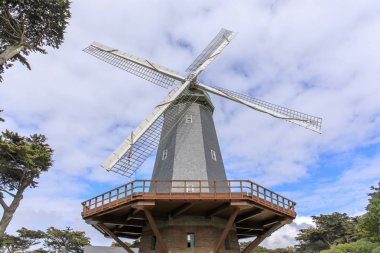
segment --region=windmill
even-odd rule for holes
[[[257,237],[243,252],[248,252],[274,231],[295,218],[294,202],[248,180],[227,180],[221,153],[212,116],[214,108],[208,93],[234,101],[258,111],[320,133],[322,119],[219,87],[202,83],[197,78],[234,38],[236,34],[223,28],[187,69],[185,75],[180,75],[174,71],[147,60],[95,42],[88,46],[84,51],[110,64],[162,87],[172,89],[168,94],[124,141],[109,156],[101,166],[109,170],[130,178],[155,150],[158,150],[151,180],[136,180],[84,202],[83,218],[104,234],[119,241],[118,237],[139,238],[143,241],[139,252],[174,252],[192,247],[205,252],[239,252],[237,238]],[[201,236],[204,231],[211,231],[207,237]],[[183,236],[177,240],[169,240],[178,236]],[[130,252],[128,247],[124,245],[125,249]],[[156,250],[156,241],[159,246]]]

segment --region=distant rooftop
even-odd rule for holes
[[[85,246],[84,249],[84,253],[126,253],[126,251],[121,247],[114,247],[96,246]],[[137,253],[138,253],[139,249],[137,248],[132,248],[130,249]]]

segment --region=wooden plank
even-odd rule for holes
[[[243,221],[254,217],[258,215],[264,211],[263,209],[258,208],[256,209],[255,209],[247,213],[240,215],[237,217],[235,222],[238,223]]]
[[[213,216],[222,211],[225,210],[225,209],[230,207],[230,202],[226,202],[228,203],[224,203],[209,211],[206,215],[206,217],[209,217]]]
[[[129,253],[134,253],[134,251],[133,251],[122,241],[112,232],[103,224],[101,223],[99,223],[95,226],[98,226],[100,228],[107,234],[112,238],[122,247]]]
[[[174,219],[175,218],[179,216],[189,209],[195,204],[193,203],[188,202],[186,203],[185,203],[180,206],[174,210],[172,211],[171,215]]]

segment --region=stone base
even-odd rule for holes
[[[211,253],[219,240],[227,221],[219,218],[208,218],[193,216],[183,216],[175,219],[171,218],[165,219],[156,219],[157,225],[163,239],[166,243],[170,253]],[[154,239],[154,234],[148,224],[144,229],[141,238],[141,242],[140,253],[159,253],[161,252],[158,241]],[[240,252],[238,240],[234,227],[229,233],[226,240],[219,251],[219,253],[238,253]],[[188,246],[188,233],[194,234],[194,247]],[[155,247],[152,247],[155,240],[156,242]]]

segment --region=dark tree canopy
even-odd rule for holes
[[[36,231],[27,229],[28,228],[22,228],[18,230],[17,229],[18,236],[11,235],[7,235],[7,234],[1,239],[0,240],[0,252],[9,253],[7,252],[12,253],[16,251],[20,251],[24,252],[30,248],[30,247],[35,245],[39,243],[44,238],[45,234],[45,233],[39,230]]]
[[[318,252],[321,250],[327,249],[334,245],[338,244],[354,242],[360,238],[359,234],[355,228],[357,221],[357,217],[349,217],[348,214],[335,212],[327,215],[312,216],[314,223],[315,221],[316,226],[302,229],[296,238],[300,243],[297,247],[298,251],[303,252]]]
[[[50,46],[54,48],[58,48],[64,40],[64,33],[71,15],[70,10],[70,4],[69,0],[2,0],[0,3],[0,81],[4,68],[8,68],[12,66],[12,62],[19,61],[30,69],[30,66],[26,58],[30,52],[35,52],[46,53],[45,46]]]
[[[67,253],[82,253],[85,245],[89,245],[89,239],[84,232],[74,231],[70,228],[62,230],[53,227],[49,227],[46,232],[38,230],[31,230],[24,228],[22,228],[17,231],[18,235],[5,235],[0,241],[0,253],[13,253],[17,251],[23,252],[44,253],[66,252]]]
[[[61,230],[51,227],[47,229],[44,245],[48,250],[50,252],[60,252],[64,249],[64,252],[73,253],[79,253],[83,252],[84,245],[89,245],[90,241],[88,237],[86,237],[85,233],[78,231],[74,231],[69,227],[63,230]]]
[[[34,134],[29,137],[23,137],[16,133],[7,130],[0,135],[0,204],[4,210],[0,222],[0,239],[4,236],[5,231],[11,220],[23,197],[24,191],[29,187],[33,188],[37,186],[38,182],[37,181],[41,173],[46,172],[52,165],[52,159],[53,151],[46,142],[46,137],[43,135]],[[12,199],[10,204],[7,204],[5,200],[5,194]]]
[[[369,203],[366,208],[367,212],[360,218],[358,228],[364,237],[373,242],[380,242],[380,181],[377,187],[372,186],[371,188],[372,192],[368,194],[370,196]]]
[[[53,151],[46,142],[46,137],[43,135],[34,134],[29,137],[25,137],[21,136],[16,133],[6,130],[0,137],[0,191],[11,192],[24,188],[37,186],[37,180],[42,172],[47,171],[52,165],[52,157]]]

